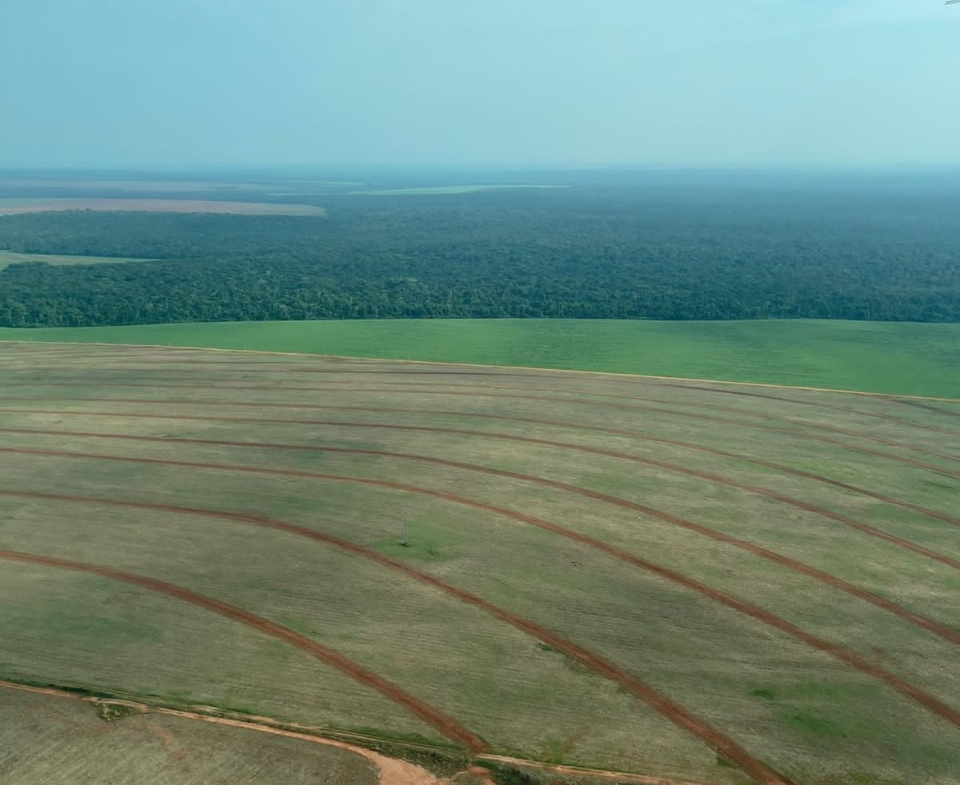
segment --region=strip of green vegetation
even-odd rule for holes
[[[0,340],[125,343],[242,349],[583,370],[712,379],[960,398],[960,324],[888,323],[805,320],[774,320],[731,322],[688,322],[527,319],[523,320],[385,320],[217,323],[75,328],[0,329]]]
[[[113,264],[142,261],[148,261],[144,259],[111,257],[64,255],[36,254],[22,253],[0,250],[0,269],[12,264],[16,264],[36,262],[54,265],[78,265],[101,264]]]
[[[353,195],[451,195],[499,190],[524,189],[550,189],[568,187],[560,185],[487,185],[478,184],[474,185],[461,185],[384,189],[352,191]]]

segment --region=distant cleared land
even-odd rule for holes
[[[142,261],[148,261],[143,259],[111,257],[39,254],[19,253],[0,250],[0,269],[12,264],[33,263],[41,263],[60,266],[67,265],[113,264]]]
[[[489,191],[502,190],[529,189],[551,189],[568,187],[561,185],[531,185],[523,184],[501,185],[469,184],[465,185],[438,186],[354,191],[353,195],[451,195]]]
[[[895,394],[960,397],[960,325],[802,320],[768,320],[729,322],[689,322],[526,319],[522,320],[383,320],[215,323],[83,328],[0,329],[0,340],[124,343],[241,349],[597,371],[843,389]]]
[[[319,216],[327,214],[323,207],[308,205],[182,199],[122,198],[32,198],[26,199],[10,198],[0,200],[0,215],[73,210],[203,213],[262,215]]]

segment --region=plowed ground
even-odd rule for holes
[[[65,685],[183,707],[209,705],[306,725],[543,761],[710,783],[948,783],[960,767],[960,405],[941,400],[929,408],[889,398],[587,375],[170,349],[0,343],[0,680]],[[0,724],[14,721],[0,704]]]

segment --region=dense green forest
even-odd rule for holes
[[[509,190],[446,196],[364,196],[332,192],[316,199],[330,211],[326,218],[73,211],[0,216],[0,249],[29,253],[149,258],[155,261],[109,265],[52,266],[40,263],[13,264],[0,271],[0,326],[62,326],[234,320],[416,317],[547,317],[680,319],[820,318],[960,322],[960,195],[773,188],[579,186],[547,190]]]

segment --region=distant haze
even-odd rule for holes
[[[750,166],[935,164],[960,162],[960,8],[936,0],[374,0],[2,0],[0,25],[0,167],[385,164]]]

